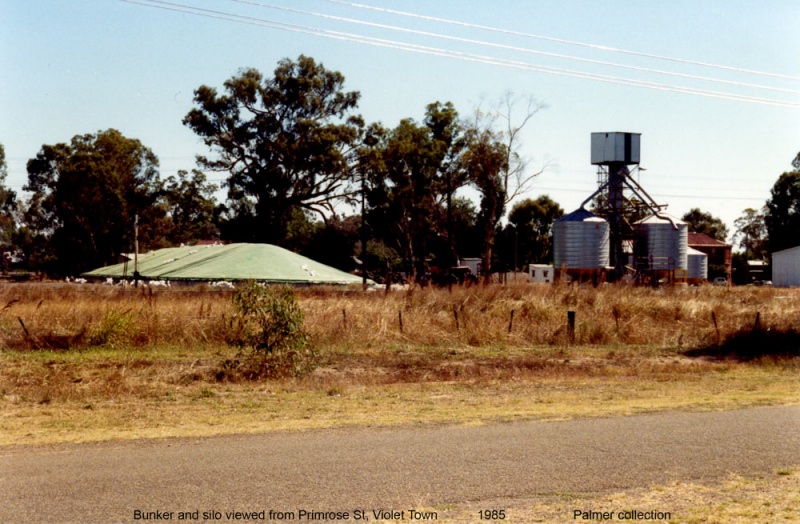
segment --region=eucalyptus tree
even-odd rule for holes
[[[490,129],[479,129],[473,128],[467,131],[467,146],[462,160],[470,185],[479,191],[480,199],[477,221],[481,234],[482,247],[481,254],[481,262],[485,278],[489,278],[492,268],[492,258],[496,228],[504,214],[508,195],[504,183],[504,175],[509,170],[507,146],[496,132]]]
[[[95,134],[75,135],[69,143],[46,145],[27,163],[28,180],[23,189],[32,193],[24,216],[29,236],[42,239],[46,243],[38,247],[48,252],[40,255],[40,260],[51,260],[54,270],[65,273],[75,273],[105,264],[115,263],[121,253],[133,249],[134,221],[137,214],[141,225],[139,237],[143,246],[160,247],[164,216],[164,209],[157,205],[161,189],[158,171],[158,158],[138,140],[125,137],[117,130],[109,129]]]
[[[509,92],[491,111],[477,109],[471,122],[465,124],[466,145],[462,161],[469,185],[477,189],[480,195],[480,209],[478,221],[481,226],[483,245],[481,256],[487,279],[491,270],[492,255],[497,228],[509,204],[530,189],[535,178],[544,172],[545,166],[538,170],[529,170],[529,160],[520,153],[523,130],[544,106],[533,97],[516,97]],[[524,110],[520,113],[519,106],[525,104]]]
[[[461,129],[457,112],[451,103],[436,102],[427,106],[425,120],[421,123],[405,118],[393,129],[384,132],[380,145],[371,151],[369,161],[368,224],[373,231],[400,254],[408,270],[418,273],[426,271],[426,260],[432,257],[439,258],[446,267],[454,261],[454,250],[452,228],[452,195],[464,181],[457,159],[463,146]]]
[[[7,170],[4,147],[0,143],[0,244],[10,244],[15,226],[14,213],[16,206],[16,196],[15,192],[6,186]]]
[[[552,227],[555,221],[564,215],[564,211],[559,204],[547,195],[542,195],[533,200],[529,198],[516,203],[508,214],[508,223],[516,228],[513,232],[514,237],[513,241],[517,258],[514,265],[522,266],[529,263],[541,263],[552,262]],[[507,237],[512,232],[506,229]]]
[[[682,216],[682,220],[687,223],[692,232],[705,234],[714,239],[725,242],[728,235],[728,228],[722,220],[712,215],[697,208],[693,208]]]
[[[216,222],[216,205],[214,194],[218,188],[215,184],[210,183],[203,172],[196,169],[190,173],[184,170],[178,171],[177,176],[171,176],[164,181],[162,193],[162,203],[165,207],[169,222],[168,240],[173,244],[190,243],[198,240],[218,238],[220,233]]]
[[[749,208],[743,210],[742,215],[733,223],[736,230],[734,234],[734,243],[741,248],[745,256],[745,260],[757,259],[760,260],[765,258],[767,254],[767,230],[765,224],[766,207],[760,210]]]
[[[312,58],[301,55],[296,62],[286,58],[280,61],[270,78],[255,69],[245,69],[224,83],[224,94],[204,84],[195,91],[194,107],[182,121],[198,135],[211,150],[212,156],[198,156],[199,167],[209,170],[227,173],[228,210],[237,225],[234,239],[285,244],[296,211],[315,212],[324,219],[334,213],[334,204],[357,195],[355,167],[358,147],[364,126],[361,116],[354,114],[360,93],[344,90],[344,75],[328,70]]]
[[[800,245],[800,170],[782,173],[771,189],[771,195],[766,204],[764,221],[767,232],[767,244],[771,253]]]

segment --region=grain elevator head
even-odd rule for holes
[[[638,165],[640,161],[640,142],[641,134],[637,133],[619,132],[607,132],[603,133],[591,133],[591,163],[595,165],[611,165],[615,163],[619,163],[625,165]]]

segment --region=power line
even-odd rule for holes
[[[523,37],[548,41],[606,51],[626,54],[659,60],[743,73],[800,81],[800,77],[776,73],[765,72],[756,70],[666,56],[646,53],[607,46],[587,43],[504,29],[429,16],[383,8],[339,0],[321,0],[328,2],[356,8],[370,10],[453,25]]]
[[[700,96],[792,108],[800,108],[800,103],[795,103],[723,92],[712,91],[630,79],[551,67],[455,51],[328,30],[278,22],[271,20],[229,13],[158,0],[119,0],[123,2],[229,21],[273,28],[287,31],[400,50],[435,56],[454,58],[468,61],[556,75],[670,92],[689,94]]]
[[[746,197],[740,196],[702,195],[703,200],[726,200],[749,201],[765,201],[765,199],[749,196]],[[579,189],[556,187],[543,187],[533,186],[530,191],[554,191],[572,193],[590,194],[592,192],[585,189]],[[685,195],[671,194],[651,193],[652,196],[662,198],[693,199],[697,199],[699,195]]]
[[[792,94],[800,94],[800,91],[756,84],[682,73],[629,65],[549,52],[516,46],[507,45],[466,38],[378,23],[362,20],[279,6],[248,0],[229,0],[232,2],[326,19],[407,33],[465,43],[546,56],[554,58],[576,61],[598,65],[627,69],[639,72],[651,73],[703,81],[781,92]]]

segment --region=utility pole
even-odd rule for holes
[[[513,260],[513,281],[516,281],[518,262],[518,228],[516,224],[509,222],[507,227],[512,227],[514,230]]]
[[[138,287],[138,282],[140,277],[138,269],[138,253],[139,249],[138,240],[138,213],[136,213],[134,221],[134,281],[135,287]]]
[[[366,260],[367,230],[366,231],[365,214],[366,188],[366,173],[362,169],[361,206],[361,228],[360,233],[361,239],[361,260],[362,282],[362,289],[366,290],[368,285],[367,283]]]
[[[453,221],[452,210],[452,175],[449,165],[447,171],[447,193],[446,197],[447,211],[447,238],[448,250],[446,276],[448,285],[448,291],[452,293],[453,268],[456,264],[457,256],[454,245],[454,238],[452,230]]]

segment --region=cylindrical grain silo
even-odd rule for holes
[[[692,248],[687,248],[687,254],[688,264],[687,275],[688,283],[693,284],[698,284],[707,281],[708,277],[708,256],[707,254]]]
[[[677,277],[685,276],[688,269],[688,227],[686,223],[665,213],[660,213],[644,219],[636,223],[639,240],[638,256],[644,259],[644,264],[647,269],[655,271],[674,271]]]
[[[581,208],[565,216],[554,222],[553,227],[554,264],[556,270],[565,270],[569,276],[576,276],[582,273],[590,275],[594,272],[603,271],[609,264],[609,226],[607,221]]]

